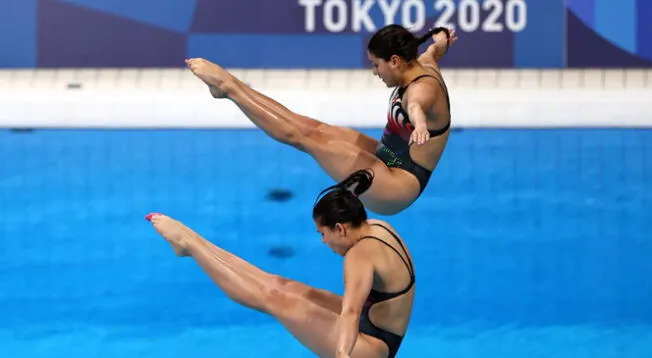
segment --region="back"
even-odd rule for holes
[[[415,92],[425,92],[433,94],[433,99],[432,106],[426,112],[428,129],[442,134],[435,136],[431,136],[430,140],[425,144],[421,146],[411,146],[410,151],[410,155],[415,162],[424,167],[433,170],[439,162],[447,143],[450,132],[448,130],[441,133],[442,129],[447,128],[451,123],[451,117],[450,100],[447,87],[441,73],[433,67],[427,66],[423,66],[429,76],[422,79],[408,88],[404,96],[403,100],[407,106],[410,100],[410,95],[414,95]]]
[[[369,256],[373,258],[374,274],[374,280],[371,293],[365,306],[368,310],[367,318],[374,326],[400,336],[405,335],[412,311],[415,291],[414,274],[414,267],[412,263],[412,258],[405,244],[390,225],[380,220],[369,220],[372,229],[367,238],[357,244],[363,244]]]

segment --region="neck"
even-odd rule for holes
[[[423,67],[417,62],[417,63],[410,65],[409,66],[405,71],[401,77],[399,81],[399,83],[400,87],[404,87],[406,86],[417,77],[425,73],[426,73]]]
[[[350,229],[350,236],[353,240],[354,244],[358,242],[361,238],[368,235],[370,231],[370,225],[369,223],[365,221],[359,227],[354,229]]]

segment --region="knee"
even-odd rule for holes
[[[334,135],[333,130],[333,126],[326,123],[320,122],[320,123],[312,127],[306,129],[304,135],[309,138],[320,138],[326,136],[330,136]]]
[[[270,287],[275,289],[281,292],[285,292],[289,291],[289,287],[293,281],[284,277],[278,275],[274,275],[272,276],[271,276],[269,281],[270,285]]]
[[[279,276],[275,276],[272,281],[274,282],[273,285],[279,290],[283,292],[287,295],[290,295],[294,297],[307,297],[313,289],[305,284],[289,279]]]
[[[293,306],[295,297],[290,292],[290,286],[292,281],[280,276],[272,276],[265,288],[264,295],[265,308],[270,313],[277,316]]]
[[[302,131],[297,129],[292,129],[282,134],[281,141],[293,147],[300,149],[304,147],[305,139],[306,137]]]
[[[323,143],[328,140],[329,136],[332,136],[332,126],[321,122],[316,125],[301,127],[292,133],[288,133],[288,140],[292,146],[306,152],[310,147],[314,147],[318,143]]]

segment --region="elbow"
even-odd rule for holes
[[[358,320],[362,312],[362,307],[348,306],[343,306],[341,314],[342,316],[353,317]]]

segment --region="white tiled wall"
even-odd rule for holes
[[[530,89],[579,88],[604,89],[637,88],[652,88],[652,69],[642,69],[540,70],[536,69],[528,70],[447,69],[443,67],[442,72],[450,88],[488,89],[492,88],[503,89],[525,88]],[[0,70],[0,91],[15,89],[65,89],[69,86],[80,86],[86,89],[123,89],[198,90],[206,89],[187,69],[26,69],[24,70]],[[257,88],[315,89],[328,89],[337,90],[375,88],[383,85],[368,69],[358,70],[270,70],[230,69],[230,71],[246,82]]]

